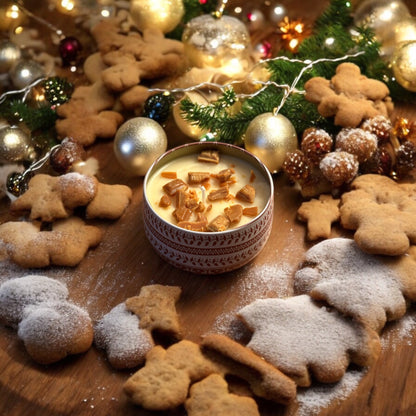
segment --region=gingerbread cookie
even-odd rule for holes
[[[305,255],[304,265],[296,272],[294,284],[297,293],[306,293],[315,299],[325,301],[341,312],[363,322],[376,331],[380,331],[388,321],[400,318],[406,313],[406,298],[412,301],[416,300],[416,280],[408,277],[416,273],[416,259],[409,255],[392,259],[387,263],[385,258],[364,253],[353,240],[345,238],[333,238],[319,243],[308,250]]]
[[[68,291],[66,286],[57,280],[41,275],[29,275],[18,278],[14,278],[6,281],[0,286],[0,322],[6,325],[14,327],[20,322],[23,317],[23,311],[27,306],[39,304],[46,301],[63,301],[67,299],[68,295]]]
[[[355,230],[354,238],[359,247],[367,253],[393,256],[405,254],[411,245],[416,243],[416,184],[400,184],[386,176],[374,174],[366,174],[358,177],[351,183],[351,191],[344,193],[341,198],[340,211],[340,218],[341,224],[345,229]]]
[[[28,190],[11,203],[11,212],[21,215],[29,212],[29,219],[47,222],[69,217],[77,207],[86,207],[86,218],[117,219],[122,215],[131,201],[132,191],[128,186],[115,184],[113,185],[100,183],[94,176],[86,175],[75,172],[71,172],[58,176],[53,176],[45,174],[37,174],[29,181]]]
[[[296,385],[291,379],[261,357],[248,348],[226,336],[221,334],[209,334],[204,336],[201,345],[204,351],[212,360],[218,364],[221,374],[225,377],[228,375],[234,375],[247,382],[253,394],[259,397],[283,404],[287,404],[293,401],[296,396]]]
[[[113,138],[118,128],[125,119],[118,111],[112,111],[112,108],[115,103],[115,98],[107,89],[100,79],[92,85],[80,86],[75,89],[69,101],[59,106],[56,111],[59,118],[56,122],[55,125],[58,136],[62,139],[66,137],[72,137],[79,143],[84,146],[89,146],[94,143],[97,138],[108,139]]]
[[[17,328],[17,334],[24,344],[29,355],[37,362],[43,364],[49,364],[59,361],[68,355],[77,354],[87,351],[91,347],[93,336],[92,323],[87,312],[68,300],[68,291],[66,285],[54,279],[39,275],[27,275],[22,277],[8,280],[0,286],[0,321],[7,325]]]
[[[119,22],[115,19],[104,19],[94,26],[91,31],[102,57],[103,62],[109,67],[102,72],[102,79],[107,89],[116,92],[126,91],[140,83],[142,79],[155,79],[172,75],[184,68],[185,57],[183,44],[181,42],[165,38],[163,32],[156,28],[145,29],[142,34],[132,31],[125,34],[119,31]]]
[[[115,184],[114,185],[98,183],[96,192],[93,199],[88,204],[86,208],[86,218],[99,218],[115,220],[120,217],[125,211],[128,205],[130,204],[132,196],[132,191],[128,186]]]
[[[37,305],[32,305],[25,308],[23,317],[18,326],[18,336],[22,340],[29,355],[37,362],[41,364],[50,364],[61,360],[69,355],[79,354],[85,352],[91,347],[93,339],[93,330],[91,321],[88,313],[81,308],[69,302],[55,301],[57,302],[44,302]]]
[[[89,248],[98,245],[102,237],[102,233],[98,227],[86,225],[80,218],[75,217],[72,217],[54,222],[51,231],[42,231],[40,227],[40,223],[35,223],[22,221],[18,222],[9,221],[0,225],[0,250],[3,255],[22,267],[33,268],[39,268],[46,267],[52,264],[62,266],[76,266],[85,256]]]
[[[229,392],[228,385],[224,378],[217,374],[211,374],[204,379],[192,385],[190,389],[190,397],[185,401],[185,406],[188,416],[211,416],[216,415],[239,416],[260,416],[259,410],[255,400],[249,397],[240,396]]]
[[[155,284],[142,287],[138,296],[128,298],[125,302],[127,310],[136,314],[140,320],[140,327],[151,332],[155,330],[172,336],[179,339],[181,336],[181,329],[175,306],[181,294],[181,288],[176,286],[167,286]]]
[[[110,364],[116,369],[133,368],[143,363],[146,355],[151,349],[155,345],[149,331],[140,328],[140,321],[136,314],[128,311],[124,302],[113,308],[98,321],[94,327],[94,339],[97,347],[105,350]]]
[[[200,380],[217,371],[217,366],[201,352],[199,345],[187,340],[183,340],[165,349],[158,345],[147,353],[145,366],[140,369],[127,380],[123,387],[124,391],[132,402],[149,410],[156,410],[163,411],[175,408],[184,403],[188,396],[189,387],[192,383]]]
[[[393,108],[393,104],[389,94],[389,89],[383,82],[373,79],[368,78],[362,74],[358,66],[349,62],[339,64],[336,70],[336,74],[330,80],[320,77],[316,77],[312,78],[305,83],[305,99],[318,105],[318,110],[321,115],[325,117],[334,117],[334,124],[344,127],[357,127],[363,120],[380,115],[388,116],[391,112]]]
[[[285,404],[294,400],[296,393],[296,386],[293,381],[272,365],[249,349],[224,335],[211,334],[203,338],[202,346],[187,340],[182,340],[166,349],[156,345],[147,355],[145,365],[126,381],[123,389],[133,402],[150,410],[166,410],[174,408],[184,403],[187,397],[190,385],[212,374],[218,374],[224,378],[228,375],[233,375],[247,382],[253,395]]]
[[[374,363],[378,357],[381,349],[380,340],[376,332],[366,327],[361,324],[343,316],[335,310],[331,310],[316,303],[307,295],[301,295],[283,299],[275,298],[259,299],[241,309],[237,314],[254,334],[247,346],[292,378],[300,386],[309,386],[313,377],[319,382],[332,383],[341,379],[350,363],[354,363],[361,366],[368,366]]]
[[[331,234],[331,224],[338,221],[340,217],[339,208],[340,199],[334,199],[331,195],[321,194],[318,199],[313,199],[302,203],[297,212],[297,217],[299,220],[307,223],[307,238],[310,240],[315,240],[321,238],[329,238]]]
[[[45,174],[38,174],[31,178],[28,185],[28,190],[12,202],[10,208],[13,213],[21,215],[29,211],[29,218],[33,220],[41,220],[47,222],[57,219],[66,218],[70,216],[75,208],[79,206],[84,206],[91,202],[95,195],[97,190],[98,182],[95,177],[87,176],[74,172],[59,176],[52,176]]]

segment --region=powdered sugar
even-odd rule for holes
[[[81,308],[69,302],[63,301],[48,301],[35,305],[31,305],[25,308],[23,313],[23,317],[18,327],[18,336],[24,341],[41,349],[62,349],[65,351],[71,351],[71,345],[78,336],[79,333],[87,329],[90,324],[90,320],[88,314]]]
[[[68,296],[68,291],[66,286],[56,280],[40,275],[28,275],[23,277],[11,279],[3,283],[0,287],[0,320],[6,324],[12,326],[16,325],[22,318],[24,309],[28,306],[38,304],[47,301],[64,301]]]
[[[96,191],[96,181],[93,176],[84,175],[80,173],[76,172],[69,172],[59,177],[59,181],[63,190],[70,188],[80,189],[82,188],[84,193],[90,196],[91,200],[94,196]]]
[[[365,372],[363,371],[348,371],[339,382],[332,385],[318,385],[305,389],[299,389],[297,396],[298,405],[299,405],[296,416],[309,416],[318,415],[321,410],[336,400],[344,400],[357,388]]]
[[[331,311],[317,305],[306,294],[283,299],[274,298],[266,299],[259,299],[239,311],[239,315],[247,325],[254,332],[248,346],[256,352],[285,373],[297,378],[301,385],[307,385],[309,378],[308,369],[311,368],[318,380],[323,372],[326,377],[340,377],[348,364],[350,352],[357,357],[370,357],[369,344],[369,337],[363,327],[345,318],[336,311]]]
[[[118,368],[128,368],[134,367],[140,364],[144,361],[146,353],[152,348],[154,344],[149,332],[139,328],[139,318],[134,314],[128,311],[124,302],[116,306],[99,320],[95,326],[95,342],[98,347],[106,350],[110,363]]]
[[[380,258],[367,254],[360,250],[354,240],[345,238],[333,238],[321,242],[309,249],[305,255],[306,266],[295,273],[295,286],[298,293],[308,293],[312,291],[312,295],[326,300],[342,312],[365,321],[375,330],[381,329],[386,321],[388,312],[390,317],[401,317],[406,311],[406,303],[401,290],[400,277],[395,270],[382,262]]]

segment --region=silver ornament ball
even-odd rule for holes
[[[163,128],[155,121],[149,118],[143,117],[136,117],[127,121],[119,127],[114,140],[114,150],[116,158],[122,167],[135,175],[144,176],[154,160],[166,151],[168,142],[166,134]]]
[[[298,146],[298,142],[296,130],[290,120],[284,116],[280,114],[275,115],[271,112],[267,112],[255,117],[250,123],[245,133],[244,142],[245,148],[256,156],[264,163],[271,173],[276,173],[280,171],[287,153],[295,151]]]
[[[21,57],[21,51],[19,47],[11,41],[6,40],[1,42],[0,43],[0,73],[7,73],[11,68]]]
[[[11,80],[13,84],[16,88],[20,89],[24,88],[28,86],[36,80],[44,77],[45,75],[42,66],[35,61],[28,59],[22,59],[17,61],[14,66],[10,69],[9,74]]]
[[[0,128],[0,164],[5,164],[16,163],[31,160],[33,149],[30,136],[25,131],[18,127],[14,126],[7,126]]]

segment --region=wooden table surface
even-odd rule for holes
[[[287,296],[292,294],[292,277],[307,248],[304,225],[296,221],[296,211],[301,201],[300,196],[281,174],[274,175],[275,193],[275,207],[273,229],[267,245],[254,261],[241,269],[226,274],[214,276],[200,276],[176,269],[159,258],[145,237],[142,218],[142,178],[131,177],[119,168],[114,158],[111,142],[98,142],[87,151],[99,160],[100,168],[97,179],[105,183],[125,183],[133,189],[133,199],[125,214],[117,222],[103,222],[104,237],[100,245],[89,253],[79,266],[74,268],[48,268],[35,272],[60,280],[68,286],[71,300],[85,308],[93,320],[99,319],[102,315],[127,298],[138,294],[142,286],[155,283],[181,286],[182,292],[177,308],[186,338],[197,342],[205,332],[220,332],[238,336],[244,331],[235,318],[235,311],[259,297]],[[0,416],[36,416],[91,415],[108,416],[181,415],[183,411],[164,413],[148,412],[130,403],[122,391],[123,383],[133,371],[114,371],[108,363],[103,352],[93,347],[86,353],[49,366],[38,365],[29,358],[22,343],[17,337],[15,330],[0,326]],[[327,397],[328,403],[317,413],[322,416],[416,416],[416,316],[410,308],[408,313],[402,321],[386,326],[382,336],[382,354],[377,363],[366,371],[358,372],[351,371],[350,387],[352,391],[326,387],[327,394],[314,388],[307,392],[299,391],[299,397],[306,402],[303,413],[279,406],[261,403],[262,416],[306,415],[311,403]],[[22,276],[31,272],[6,263],[0,263],[0,283],[8,278]],[[396,114],[416,120],[416,106],[396,105]],[[314,7],[306,13],[319,14],[321,10],[314,1]],[[3,218],[7,217],[7,204],[3,201]],[[334,235],[344,235],[343,231],[335,229]],[[293,2],[298,6],[304,2]]]

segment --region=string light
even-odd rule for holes
[[[209,82],[204,82],[185,88],[164,89],[160,88],[150,88],[149,92],[160,93],[183,94],[188,92],[206,89],[216,89],[222,92],[232,88],[236,85],[248,82],[262,86],[256,92],[248,94],[240,93],[235,95],[239,99],[248,98],[252,98],[260,94],[266,89],[271,86],[284,90],[284,95],[280,104],[274,111],[276,115],[283,106],[290,95],[294,93],[299,94],[304,94],[305,91],[297,89],[296,87],[305,72],[318,64],[324,62],[338,62],[357,57],[364,54],[364,51],[360,51],[353,54],[347,54],[341,57],[335,58],[321,58],[313,61],[307,60],[302,60],[294,58],[289,58],[285,56],[280,56],[259,61],[251,70],[243,80],[234,80],[228,83],[224,84]],[[259,67],[278,60],[283,60],[292,63],[299,63],[305,65],[300,71],[294,80],[291,85],[287,84],[280,84],[274,81],[263,81],[250,78],[250,74]]]

